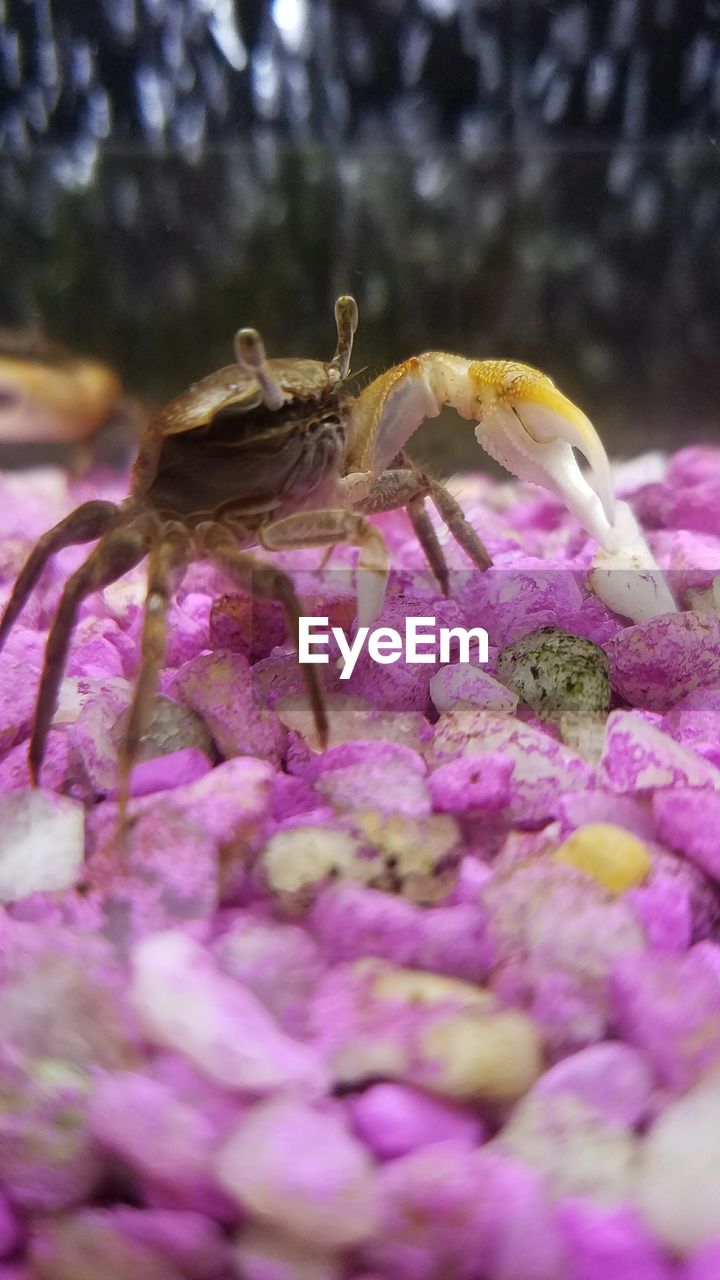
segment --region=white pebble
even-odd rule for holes
[[[430,695],[434,705],[439,714],[445,713],[459,702],[466,702],[495,711],[510,714],[514,712],[518,704],[518,696],[481,668],[468,663],[457,663],[443,667],[432,677],[429,687]]]
[[[520,1102],[496,1141],[499,1148],[536,1169],[544,1176],[549,1194],[558,1201],[570,1196],[580,1196],[601,1205],[621,1204],[630,1197],[638,1141],[630,1129],[609,1122],[600,1113],[580,1099],[569,1095],[546,1096],[533,1092]]]
[[[720,1075],[713,1075],[670,1104],[657,1120],[641,1144],[637,1170],[636,1197],[638,1205],[649,1226],[669,1249],[685,1254],[718,1238],[720,1227]]]
[[[35,892],[57,891],[71,888],[78,879],[84,856],[84,807],[77,801],[38,790],[8,793],[0,797],[0,901],[5,903],[18,901]]]
[[[221,973],[206,950],[182,932],[169,931],[148,936],[134,949],[131,999],[149,1037],[157,1044],[183,1054],[210,1079],[227,1087],[262,1095],[283,1088],[297,1088],[315,1095],[327,1090],[328,1074],[316,1051],[286,1035],[256,997],[241,984]]]

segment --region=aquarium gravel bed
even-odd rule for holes
[[[495,561],[483,575],[448,541],[452,597],[438,596],[404,513],[378,517],[394,559],[389,593],[378,625],[400,628],[408,616],[433,617],[443,626],[487,629],[490,661],[375,664],[364,652],[345,681],[333,656],[323,670],[330,714],[330,745],[322,752],[278,607],[241,596],[211,567],[192,565],[171,609],[170,644],[154,718],[134,774],[126,840],[117,839],[118,748],[136,667],[145,578],[142,567],[83,603],[38,790],[30,789],[26,755],[44,643],[64,579],[86,552],[64,551],[44,576],[0,658],[0,1280],[567,1280],[719,1280],[720,1262],[720,449],[697,446],[664,458],[654,454],[617,468],[617,491],[630,502],[678,605],[649,607],[646,577],[593,577],[596,546],[552,496],[526,485],[467,476],[454,487]],[[0,477],[0,605],[37,536],[84,498],[124,496],[127,480],[98,475],[74,481],[55,470]],[[317,551],[287,555],[306,613],[352,631],[355,606],[352,554],[339,548],[321,571]]]

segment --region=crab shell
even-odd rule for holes
[[[194,384],[167,405],[156,419],[153,427],[163,436],[179,434],[210,426],[216,417],[225,411],[240,415],[249,413],[263,405],[263,393],[257,379],[239,364],[233,364],[219,370]],[[328,364],[318,360],[292,359],[269,359],[266,365],[287,396],[285,409],[291,408],[293,403],[319,402],[335,390],[338,385],[331,382]]]
[[[0,443],[15,444],[31,443],[60,443],[86,440],[103,425],[120,403],[122,389],[120,380],[114,371],[100,362],[73,355],[58,345],[34,335],[10,334],[0,335]]]

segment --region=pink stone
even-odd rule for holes
[[[479,1145],[484,1140],[485,1128],[480,1118],[468,1109],[456,1106],[404,1085],[388,1083],[373,1085],[361,1094],[348,1098],[348,1106],[355,1130],[365,1144],[381,1159],[391,1159],[428,1145],[449,1140],[465,1141],[470,1147]]]
[[[720,1275],[720,1232],[717,1242],[711,1243],[702,1247],[684,1262],[677,1273],[676,1280],[717,1280]]]
[[[374,662],[366,645],[361,652],[352,675],[338,686],[345,692],[362,696],[374,707],[409,712],[415,711],[424,713],[428,706],[430,681],[439,664],[437,654],[428,662],[409,663],[402,653],[396,662],[385,664]],[[464,625],[464,616],[456,601],[439,597],[415,596],[403,592],[387,596],[380,614],[373,624],[373,629],[392,628],[404,636],[406,617],[434,617],[438,627],[454,627]],[[424,651],[429,658],[433,652],[431,647]]]
[[[222,649],[240,653],[251,661],[266,658],[272,649],[287,643],[287,628],[283,610],[280,602],[244,595],[227,593],[214,600],[210,611],[208,647],[213,650]]]
[[[604,648],[610,662],[612,686],[625,700],[636,706],[658,711],[666,711],[695,689],[716,685],[720,679],[720,619],[712,615],[693,612],[679,612],[656,617],[646,622],[625,628],[605,644]]]
[[[471,853],[462,858],[458,867],[456,884],[446,901],[447,905],[468,904],[472,906],[478,905],[480,888],[492,877],[492,872],[489,866],[478,857]]]
[[[393,712],[372,707],[366,699],[344,693],[330,693],[326,699],[329,726],[328,741],[331,749],[358,740],[396,743],[419,752],[432,735],[432,729],[424,715],[418,712]],[[275,705],[282,722],[291,730],[303,735],[305,741],[300,743],[295,760],[291,763],[292,746],[288,746],[287,767],[290,772],[306,772],[311,759],[311,750],[318,751],[320,746],[313,717],[304,691],[301,695],[286,695],[278,699]]]
[[[425,779],[416,772],[408,770],[405,760],[401,758],[389,759],[383,750],[384,744],[379,744],[374,758],[327,770],[320,775],[315,784],[316,793],[340,812],[356,810],[374,810],[390,813],[402,813],[418,818],[429,814],[431,810],[431,799]]]
[[[638,951],[645,940],[624,898],[612,898],[603,888],[574,869],[554,860],[541,857],[497,873],[483,886],[480,897],[489,914],[488,932],[494,956],[491,986],[506,1001],[529,1010],[540,1025],[547,1045],[555,1053],[568,1053],[607,1036],[610,1017],[609,977],[617,958]]]
[[[720,708],[717,704],[717,691],[701,690],[687,696],[664,717],[662,726],[664,731],[669,734],[682,745],[691,749],[715,766],[720,766]]]
[[[239,654],[219,651],[212,654],[203,654],[184,664],[177,672],[169,690],[169,694],[202,716],[221,754],[226,757],[245,755],[266,759],[277,765],[284,752],[285,734],[275,713],[256,705],[253,695],[249,663]]]
[[[211,770],[211,764],[204,752],[196,748],[187,748],[141,762],[134,767],[131,778],[130,795],[135,796],[143,796],[184,786],[202,777]],[[116,787],[110,793],[108,798],[117,800],[118,792]]]
[[[679,600],[687,599],[690,592],[706,590],[711,587],[713,578],[720,572],[720,538],[707,534],[703,535],[684,530],[655,534],[654,545],[663,568],[669,569],[673,590]]]
[[[217,1280],[230,1269],[230,1251],[218,1225],[200,1213],[162,1209],[135,1208],[121,1205],[112,1211],[113,1223],[125,1239],[157,1252],[160,1257],[177,1266],[187,1280]]]
[[[423,916],[420,908],[405,900],[352,882],[345,882],[326,887],[317,897],[310,911],[309,926],[328,960],[337,963],[367,955],[378,956],[400,965],[410,964],[418,952],[423,924]]]
[[[542,730],[495,712],[461,705],[440,718],[427,753],[429,763],[433,769],[463,756],[473,757],[477,763],[482,756],[504,754],[514,762],[511,801],[506,810],[508,821],[516,824],[540,822],[550,815],[561,793],[587,788],[592,784],[593,772],[586,762]]]
[[[106,795],[116,785],[118,777],[118,749],[131,696],[131,687],[125,679],[114,677],[99,680],[83,677],[78,679],[76,692],[79,708],[75,716],[70,710],[65,730],[73,753],[85,774],[90,779],[95,796]]]
[[[606,1041],[588,1047],[566,1057],[545,1072],[531,1090],[531,1095],[539,1097],[569,1095],[598,1110],[605,1119],[622,1127],[634,1127],[646,1116],[654,1083],[652,1074],[642,1054],[635,1048],[618,1041]]]
[[[288,646],[274,648],[269,656],[254,663],[251,669],[251,677],[253,696],[256,703],[273,709],[279,700],[289,695],[307,696],[306,686],[302,670],[294,650]],[[341,688],[339,671],[332,665],[320,665],[316,669],[319,673],[324,688],[328,692]]]
[[[679,787],[658,792],[653,799],[653,810],[661,839],[693,861],[715,880],[720,881],[720,843],[717,838],[720,827],[720,792]]]
[[[5,1047],[0,1058],[0,1113],[3,1117],[0,1132],[0,1181],[16,1209],[31,1213],[56,1212],[81,1203],[96,1190],[103,1176],[103,1162],[90,1131],[87,1116],[88,1078],[67,1063],[21,1062],[18,1055]]]
[[[421,755],[411,748],[392,741],[384,741],[355,739],[330,748],[321,754],[312,757],[303,775],[309,780],[315,781],[324,774],[359,764],[380,761],[384,763],[401,766],[405,772],[417,777],[424,777],[427,772],[427,767]]]
[[[715,942],[705,939],[695,944],[691,949],[691,954],[701,960],[707,967],[709,971],[715,978],[720,986],[720,943]]]
[[[377,1172],[382,1215],[377,1236],[365,1250],[368,1265],[394,1280],[434,1280],[438,1276],[452,1276],[454,1280],[476,1280],[478,1258],[486,1256],[492,1227],[488,1220],[487,1185],[475,1154],[464,1139],[455,1139],[417,1150],[388,1162]]]
[[[102,816],[109,819],[109,829],[88,863],[87,880],[91,896],[98,898],[104,918],[102,932],[124,955],[135,942],[149,933],[177,925],[187,927],[195,921],[205,933],[218,902],[219,884],[217,851],[213,837],[196,821],[189,820],[179,809],[173,809],[164,797],[144,812],[132,826],[124,843],[118,839],[115,827],[116,806],[107,805]]]
[[[470,1150],[464,1142],[449,1140],[392,1160],[381,1167],[378,1177],[383,1215],[377,1237],[363,1252],[369,1265],[393,1280],[434,1280],[442,1275],[457,1280],[475,1280],[480,1257],[489,1280],[564,1280],[559,1241],[539,1175],[514,1161],[498,1155]]]
[[[720,987],[702,959],[692,954],[676,955],[648,952],[624,956],[616,962],[611,979],[611,991],[616,1024],[622,1037],[643,1051],[661,1081],[677,1091],[687,1091],[704,1073],[720,1065]]]
[[[74,1280],[94,1280],[101,1275],[104,1280],[125,1280],[131,1276],[136,1280],[194,1280],[197,1274],[179,1267],[153,1249],[127,1238],[117,1225],[112,1210],[85,1209],[73,1214],[48,1218],[37,1223],[32,1238],[30,1256],[32,1277],[43,1278],[72,1276]]]
[[[650,883],[628,891],[626,897],[639,923],[642,927],[649,945],[655,950],[674,953],[686,951],[690,945],[693,931],[693,911],[689,886],[677,883],[677,878],[670,875],[660,875]]]
[[[224,762],[185,788],[174,793],[169,802],[181,806],[188,819],[198,824],[219,843],[224,846],[234,845],[239,847],[244,856],[260,846],[264,832],[265,821],[269,814],[271,785],[275,775],[271,765],[264,759],[241,756]]]
[[[34,713],[37,681],[33,673],[28,671],[27,662],[8,653],[0,653],[0,755],[28,734]]]
[[[679,744],[636,712],[612,711],[607,721],[605,745],[598,772],[598,781],[601,786],[620,793],[651,791],[657,788],[682,787],[709,788],[720,791],[720,770]]]
[[[191,591],[175,597],[172,602],[168,619],[168,642],[164,665],[177,668],[192,660],[210,647],[208,635],[210,613],[213,601],[209,593]]]
[[[155,934],[141,942],[133,954],[132,1001],[150,1039],[156,1044],[179,1052],[217,1084],[255,1096],[286,1088],[317,1095],[325,1092],[328,1084],[327,1072],[314,1049],[286,1035],[253,994],[218,970],[208,952],[178,931]]]
[[[459,601],[475,625],[482,625],[488,632],[491,643],[500,647],[512,643],[529,632],[547,624],[573,630],[568,624],[581,610],[584,597],[576,578],[564,565],[556,569],[548,566],[547,562],[515,552],[505,564],[499,560],[485,573],[471,573],[458,592]]]
[[[436,710],[441,714],[449,710],[458,702],[466,702],[500,712],[512,713],[517,706],[518,700],[517,695],[507,688],[492,676],[482,667],[467,663],[455,663],[443,667],[432,676],[429,688],[431,697]]]
[[[572,1198],[564,1201],[559,1207],[558,1222],[568,1257],[572,1280],[671,1280],[675,1272],[669,1260],[651,1236],[638,1216],[630,1208],[601,1206],[578,1198]]]
[[[292,1035],[301,1035],[305,1029],[307,1000],[323,973],[325,965],[317,943],[303,926],[255,918],[248,910],[231,913],[228,929],[213,943],[213,953],[222,971],[242,984],[255,995],[284,1028]]]
[[[414,963],[420,968],[477,983],[485,982],[494,958],[489,932],[487,915],[481,903],[476,902],[434,907],[422,912],[422,936]]]
[[[18,1217],[5,1192],[0,1193],[0,1258],[6,1258],[12,1255],[18,1248],[21,1242],[23,1234],[23,1229]]]
[[[601,823],[610,823],[624,828],[645,842],[654,840],[656,835],[655,824],[649,802],[629,795],[624,795],[598,788],[591,791],[573,792],[559,796],[554,814],[561,822],[561,840],[578,828],[588,824]]]
[[[42,772],[43,787],[53,791],[70,790],[84,795],[90,792],[90,785],[86,777],[83,766],[73,756],[68,736],[61,730],[49,732]],[[28,759],[28,742],[22,742],[10,749],[0,762],[0,793],[27,789],[32,785]],[[71,781],[73,785],[65,787]]]
[[[441,812],[462,812],[469,809],[477,809],[494,814],[509,805],[512,793],[511,779],[515,765],[510,755],[499,753],[480,756],[470,755],[462,756],[436,768],[429,776],[428,783],[434,810]]]
[[[135,1071],[106,1073],[97,1081],[90,1108],[90,1120],[93,1134],[104,1147],[126,1163],[139,1176],[146,1194],[155,1202],[171,1207],[207,1212],[230,1222],[235,1216],[213,1177],[213,1160],[228,1130],[242,1112],[236,1100],[217,1091],[208,1080],[198,1077],[195,1083],[169,1081]]]
[[[668,481],[674,485],[693,484],[703,481],[712,475],[720,475],[720,447],[712,444],[699,444],[684,447],[675,452],[670,458],[667,476]]]
[[[278,824],[292,819],[302,818],[317,807],[317,797],[305,778],[283,773],[279,773],[274,776],[272,784],[271,813],[272,820]],[[0,765],[0,779],[2,777]]]
[[[329,1108],[319,1109],[297,1098],[281,1096],[255,1104],[233,1129],[215,1161],[219,1183],[252,1218],[307,1247],[317,1248],[320,1243],[329,1251],[355,1247],[375,1234],[378,1206],[374,1168],[368,1152],[348,1129],[341,1111]]]

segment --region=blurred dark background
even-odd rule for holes
[[[259,326],[272,353],[329,357],[333,344],[332,301],[339,291],[354,291],[362,309],[355,363],[365,380],[385,365],[429,346],[525,359],[544,368],[588,410],[613,450],[623,453],[698,438],[719,438],[720,406],[720,0],[182,0],[3,0],[0,14],[0,325],[40,322],[54,338],[114,362],[132,391],[159,400],[231,358],[231,335],[241,323]],[[443,425],[426,433],[425,448],[446,469],[480,462],[471,433]]]

